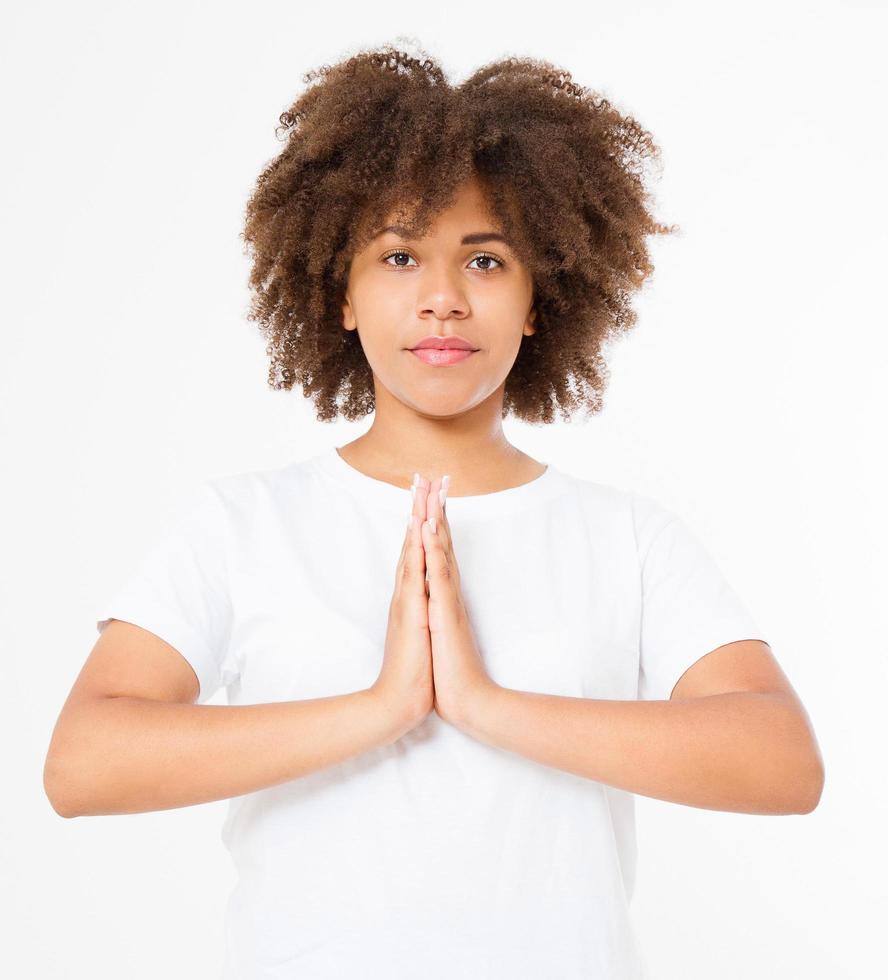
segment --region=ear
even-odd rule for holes
[[[343,329],[351,331],[356,329],[356,322],[351,305],[348,299],[346,299],[342,307]]]
[[[532,307],[528,315],[527,321],[526,321],[523,333],[526,336],[530,336],[536,333],[536,328],[535,323],[537,315],[536,307]]]

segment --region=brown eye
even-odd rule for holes
[[[401,255],[411,259],[413,257],[407,252],[403,250],[394,250],[394,251],[387,253],[381,260],[387,264],[391,264],[387,262],[388,258]],[[396,262],[396,267],[407,267],[402,264]]]
[[[496,267],[483,267],[477,270],[486,273],[492,273],[505,266],[505,262],[492,254],[486,253],[481,253],[473,257],[471,262],[475,262],[479,260],[496,263]],[[381,259],[382,263],[393,265],[387,260],[399,256],[404,256],[409,259],[414,257],[410,253],[402,249],[395,249],[385,254]],[[393,267],[405,268],[410,267],[405,263],[396,262]]]
[[[491,261],[497,263],[499,267],[504,266],[504,262],[496,257],[485,252],[474,257],[471,261],[484,260]],[[494,268],[486,267],[479,270],[485,272],[491,272],[496,271]]]

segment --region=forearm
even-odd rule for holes
[[[460,725],[471,736],[540,762],[629,792],[699,808],[761,814],[789,814],[810,812],[820,792],[819,756],[808,725],[795,707],[774,694],[738,692],[674,701],[593,700],[528,692],[494,686],[472,703]]]
[[[232,797],[270,787],[328,767],[397,739],[407,729],[369,689],[325,698],[246,705],[196,705],[123,697],[97,699],[81,707],[54,741],[60,743],[49,752],[45,782],[55,808],[64,816],[105,815],[170,809]]]

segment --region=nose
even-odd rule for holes
[[[439,281],[436,285],[423,288],[418,307],[417,312],[420,317],[424,318],[430,315],[440,320],[461,319],[469,313],[469,305],[462,291],[443,281]]]

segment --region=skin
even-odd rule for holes
[[[474,738],[550,766],[633,793],[701,808],[772,815],[810,813],[818,805],[825,779],[823,760],[806,710],[765,642],[745,639],[721,646],[702,657],[683,674],[668,700],[610,700],[561,696],[501,687],[486,673],[461,596],[459,569],[437,480],[432,482],[427,498],[416,505],[426,516],[420,528],[428,576],[428,625],[431,642],[435,711]]]
[[[538,478],[547,467],[510,444],[501,426],[505,382],[524,337],[535,333],[532,276],[504,241],[462,243],[463,236],[502,231],[489,208],[481,184],[474,179],[463,184],[451,206],[441,213],[425,238],[414,242],[386,230],[352,258],[343,310],[343,327],[357,331],[373,375],[377,411],[369,431],[337,451],[354,468],[379,480],[408,488],[417,472],[422,491],[414,501],[414,511],[424,523],[412,533],[421,534],[428,574],[428,620],[433,652],[435,710],[448,721],[457,722],[462,703],[494,685],[483,666],[459,588],[459,573],[443,508],[442,482],[447,477],[446,495],[478,495],[511,488]],[[457,333],[479,349],[462,363],[440,367],[424,364],[407,349],[427,335],[448,336]],[[394,215],[388,214],[380,227],[394,223]]]
[[[459,569],[446,516],[446,494],[477,495],[506,489],[538,478],[546,467],[509,444],[501,427],[504,384],[524,337],[534,334],[533,283],[527,270],[503,242],[461,245],[462,235],[497,230],[479,183],[470,180],[422,240],[409,242],[388,230],[353,258],[343,309],[344,329],[356,329],[373,373],[377,411],[370,431],[338,450],[348,464],[375,478],[407,489],[420,476],[412,510],[421,521],[407,536],[420,534],[427,574],[428,628],[431,641],[435,710],[444,718],[481,741],[630,792],[697,807],[764,814],[808,813],[817,806],[824,783],[824,764],[807,713],[766,642],[744,639],[713,650],[687,670],[666,701],[620,701],[564,697],[502,688],[486,672],[461,595]],[[442,368],[425,365],[406,349],[428,334],[454,334],[466,337],[480,351],[459,364]],[[479,251],[490,252],[506,264],[476,260]],[[395,258],[396,247],[411,257]]]
[[[373,375],[376,409],[370,430],[338,451],[356,469],[382,481],[408,489],[417,470],[430,482],[449,474],[451,496],[492,493],[528,482],[543,474],[546,467],[509,443],[502,429],[502,407],[506,379],[517,356],[523,337],[534,334],[533,282],[528,270],[506,244],[499,241],[462,245],[463,235],[501,230],[490,212],[481,186],[475,178],[462,186],[452,206],[440,214],[424,240],[409,241],[390,231],[378,236],[352,259],[343,306],[343,327],[357,332]],[[425,364],[407,350],[426,335],[446,336],[460,334],[480,350],[461,363],[439,368]],[[389,254],[396,248],[404,248],[409,258]],[[477,259],[486,252],[500,260]],[[379,226],[391,224],[394,216],[388,215]]]
[[[423,241],[407,243],[388,232],[353,259],[343,312],[344,329],[356,329],[373,372],[377,411],[369,432],[338,450],[347,463],[375,478],[407,489],[419,473],[411,511],[419,520],[405,536],[403,586],[422,595],[424,576],[427,602],[419,617],[429,637],[394,643],[396,680],[423,690],[423,711],[429,711],[427,664],[408,664],[414,652],[432,661],[434,710],[473,737],[548,765],[634,793],[692,806],[764,814],[808,813],[817,806],[824,783],[824,765],[808,715],[766,643],[744,639],[710,651],[684,673],[667,701],[624,701],[572,698],[503,688],[487,674],[467,616],[446,511],[446,474],[457,496],[492,493],[537,479],[546,468],[508,443],[500,425],[505,381],[524,337],[534,334],[531,277],[502,242],[461,245],[462,235],[496,229],[478,184],[468,183]],[[398,739],[418,721],[380,707],[380,686],[334,697],[255,705],[193,705],[199,685],[193,670],[165,640],[132,624],[115,620],[103,632],[74,686],[54,732],[43,781],[56,812],[64,816],[141,812],[231,797],[281,783]],[[462,363],[438,369],[422,363],[405,349],[427,334],[463,334],[480,350]],[[500,257],[506,265],[474,261],[481,251]],[[382,258],[395,247],[410,251],[411,259]]]

